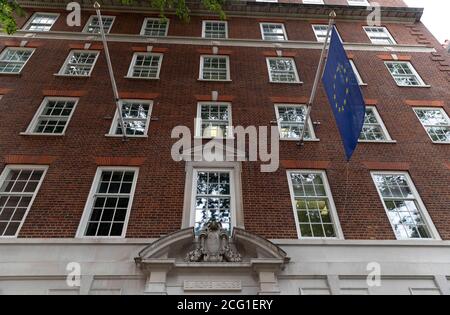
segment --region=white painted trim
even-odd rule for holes
[[[149,104],[149,108],[147,116],[146,126],[145,128],[144,135],[128,135],[127,133],[127,137],[139,138],[148,137],[148,131],[151,120],[151,116],[154,102],[152,101],[154,100],[131,99],[120,99],[119,102],[120,106],[122,106],[124,101],[125,102],[133,102]],[[122,137],[124,136],[115,134],[118,124],[118,111],[116,108],[113,120],[108,134],[106,135],[108,136],[115,137],[113,136]]]
[[[9,171],[18,169],[31,170],[42,170],[43,173],[37,186],[34,192],[30,202],[15,235],[13,236],[0,236],[0,240],[3,239],[8,239],[17,238],[24,223],[25,222],[29,212],[39,191],[45,177],[48,169],[48,165],[35,165],[7,164],[3,170],[0,176],[0,187],[2,186],[7,175]]]
[[[28,135],[47,136],[64,136],[68,126],[79,102],[79,98],[73,97],[47,97],[46,95],[40,105],[36,111],[34,116],[27,128],[25,132],[20,134]],[[73,108],[70,114],[67,118],[66,124],[62,133],[58,134],[41,133],[34,132],[38,121],[44,109],[48,102],[53,100],[56,101],[74,101],[75,103]]]
[[[16,75],[20,74],[33,55],[35,51],[35,48],[17,47],[6,47],[1,51],[0,56],[0,60],[2,60],[2,59],[8,50],[30,50],[31,52],[30,56],[29,57],[23,64],[19,71],[20,72],[6,73],[0,72],[0,75]]]
[[[215,23],[221,23],[225,24],[225,39],[228,39],[228,21],[216,20],[202,20],[202,32],[201,37],[206,39],[213,40],[223,40],[223,38],[207,38],[205,37],[206,31],[206,23],[210,22]]]
[[[426,87],[430,87],[430,86],[426,84],[418,73],[415,68],[410,61],[384,61],[385,65],[388,71],[391,75],[395,82],[397,86],[401,87],[414,88]],[[389,69],[387,65],[389,64],[393,64],[394,63],[402,63],[407,64],[412,73],[415,75],[420,84],[419,86],[409,85],[399,85],[393,74]]]
[[[434,144],[450,144],[450,141],[434,141],[429,133],[425,127],[429,125],[426,125],[420,120],[416,110],[440,110],[446,119],[448,123],[447,128],[448,126],[450,129],[450,119],[445,110],[443,107],[429,107],[424,106],[420,107],[413,107],[413,110],[415,114],[426,133],[430,139]],[[445,125],[440,126],[436,124],[436,127],[446,127]]]
[[[379,141],[377,140],[358,140],[359,143],[397,143],[392,138],[389,133],[385,125],[383,120],[380,115],[376,106],[369,105],[365,107],[368,108],[372,109],[378,124],[379,124],[386,138],[387,139]]]
[[[265,39],[263,25],[274,25],[281,26],[283,31],[283,34],[285,38],[284,40],[280,40],[280,42],[287,41],[289,40],[288,37],[286,29],[284,23],[265,22],[261,22],[259,23],[261,35],[261,39],[265,41],[272,41],[277,42],[279,41],[269,39]]]
[[[367,28],[383,28],[384,30],[384,32],[387,36],[392,42],[395,46],[397,43],[397,42],[393,37],[387,27],[381,26],[363,26],[363,29],[365,32],[370,41],[374,44],[377,44],[373,42],[372,37],[371,39],[367,30]],[[385,45],[384,43],[383,45]]]
[[[88,33],[87,30],[89,26],[93,19],[97,17],[97,15],[91,15],[85,25],[82,31],[83,33],[92,34],[96,34],[94,33]],[[116,17],[117,16],[107,15],[102,15],[102,18],[111,18],[113,19],[111,24],[110,27],[106,33],[106,34],[110,33],[111,30],[114,24]]]
[[[377,192],[380,198],[382,205],[385,210],[386,214],[392,228],[393,234],[397,237],[395,233],[395,229],[389,217],[389,211],[386,206],[382,195],[376,184],[374,176],[377,175],[404,175],[417,203],[422,216],[431,234],[432,239],[410,239],[412,240],[418,242],[428,242],[431,240],[442,240],[427,210],[425,205],[422,200],[408,172],[398,171],[371,171],[371,176]],[[401,241],[408,241],[409,239],[401,239]]]
[[[73,77],[90,77],[94,68],[95,68],[96,63],[100,54],[100,51],[96,50],[71,50],[65,60],[62,66],[57,74],[54,74],[58,76]],[[96,55],[89,72],[87,75],[76,75],[64,74],[64,72],[72,55],[75,53],[79,53],[77,52],[84,53],[95,53]]]
[[[200,61],[199,76],[198,80],[212,82],[218,82],[231,81],[231,77],[230,60],[229,56],[225,55],[201,55],[200,57]],[[225,58],[226,60],[227,73],[226,77],[227,76],[225,80],[219,80],[205,79],[203,78],[204,58]]]
[[[76,238],[95,239],[110,239],[125,238],[127,230],[128,224],[132,209],[133,203],[139,172],[139,168],[137,167],[106,166],[99,166],[96,171],[91,187],[80,222],[76,234]],[[134,171],[135,173],[130,193],[130,197],[125,220],[121,236],[86,236],[84,235],[86,231],[88,222],[92,211],[94,200],[94,195],[95,195],[100,181],[101,175],[103,171],[119,171]]]
[[[54,16],[56,17],[51,26],[50,27],[49,31],[41,31],[33,30],[33,32],[39,32],[37,33],[45,32],[49,32],[58,19],[60,15],[59,13],[49,12],[44,12],[40,11],[38,12],[34,12],[32,16],[30,17],[22,28],[22,30],[27,31],[28,28],[32,22],[36,15],[42,14],[43,15]]]
[[[279,131],[280,136],[280,140],[293,141],[299,141],[299,138],[283,138],[281,135],[281,122],[278,109],[281,106],[298,107],[302,107],[306,109],[307,106],[304,104],[292,103],[294,104],[288,103],[275,103],[274,106],[277,124]],[[305,124],[305,126],[306,124],[311,136],[311,139],[305,139],[305,141],[318,141],[320,140],[316,137],[315,132],[312,121],[311,116],[310,117],[309,115],[308,120]]]
[[[287,178],[290,194],[292,207],[294,214],[294,216],[298,238],[302,240],[344,240],[344,235],[340,223],[339,218],[332,194],[330,186],[327,178],[326,171],[322,170],[312,170],[302,169],[300,170],[286,170]],[[301,235],[298,217],[293,186],[291,178],[292,173],[315,174],[320,174],[322,179],[329,203],[331,216],[335,231],[336,237],[331,238],[325,237],[320,238],[314,237],[302,237]]]
[[[142,36],[146,38],[160,38],[160,36],[156,36],[145,35],[145,28],[147,24],[147,21],[156,21],[154,20],[160,21],[161,19],[159,18],[145,17],[140,32],[140,36]],[[168,34],[168,32],[170,24],[170,19],[167,19],[166,21],[167,25],[166,23],[165,36],[164,34],[165,38]]]
[[[126,76],[124,77],[127,78],[141,80],[141,79],[148,80],[159,80],[160,78],[160,73],[164,56],[164,54],[162,53],[142,52],[135,52],[132,57],[132,61],[131,62]],[[159,56],[158,68],[157,72],[156,77],[153,78],[149,77],[134,77],[133,74],[133,69],[135,65],[137,58],[140,55]]]

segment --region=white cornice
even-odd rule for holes
[[[259,48],[288,49],[313,49],[317,50],[322,49],[323,43],[308,41],[294,41],[276,42],[250,39],[228,39],[214,40],[197,37],[185,37],[173,36],[153,38],[139,35],[119,34],[108,34],[107,38],[109,42],[137,43],[146,44],[169,44],[184,45],[207,46],[247,47]],[[28,40],[32,39],[53,40],[81,41],[86,42],[101,42],[101,37],[91,34],[68,32],[39,32],[19,31],[12,35],[0,33],[0,38],[7,39]],[[389,46],[360,43],[344,43],[345,49],[351,51],[374,51],[379,52],[426,53],[436,52],[435,48],[424,45],[395,45]]]

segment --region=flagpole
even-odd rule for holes
[[[122,110],[119,99],[119,95],[114,75],[106,37],[105,35],[103,22],[100,10],[100,4],[97,2],[95,2],[94,5],[99,22],[100,32],[104,48],[108,69],[111,83],[113,91],[119,119],[122,133],[123,137],[123,141],[127,141],[126,131],[122,114]]]
[[[327,51],[327,48],[331,34],[331,32],[335,22],[334,21],[336,14],[334,10],[329,13],[329,20],[327,32],[324,44],[322,50],[318,67],[316,73],[314,82],[311,94],[309,101],[307,105],[306,113],[303,127],[301,132],[299,141],[298,145],[303,145],[303,142],[308,124],[312,107],[316,96],[320,78],[323,76],[323,71],[322,69],[324,61],[328,57],[329,49]]]

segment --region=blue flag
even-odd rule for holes
[[[325,88],[330,105],[333,111],[338,128],[343,142],[347,159],[349,161],[358,143],[358,140],[364,123],[365,111],[365,103],[362,92],[336,29],[333,27],[329,51],[324,73],[322,80]]]

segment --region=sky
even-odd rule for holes
[[[443,44],[446,39],[450,39],[450,0],[404,0],[409,6],[414,7],[424,7],[425,9],[422,21],[439,41]]]

